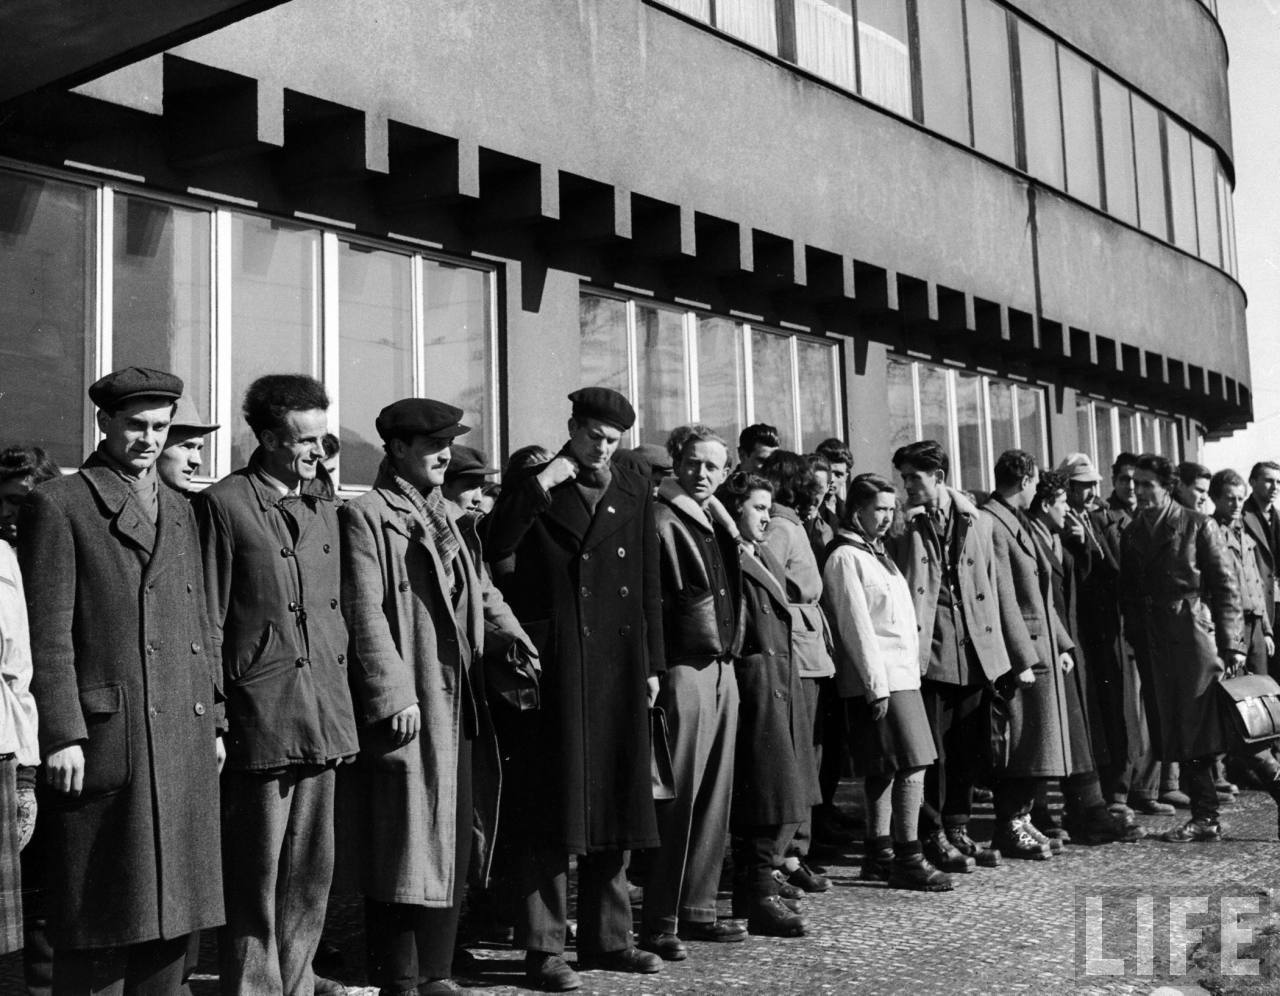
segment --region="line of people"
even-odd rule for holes
[[[4,651],[0,704],[0,917],[6,951],[22,945],[18,855],[27,844],[23,871],[40,885],[48,930],[27,930],[29,981],[58,993],[178,993],[194,964],[198,932],[216,928],[224,994],[341,992],[313,971],[336,862],[364,895],[368,977],[385,993],[461,993],[452,976],[464,895],[489,895],[513,928],[529,986],[551,992],[578,989],[580,968],[651,974],[689,955],[689,943],[805,935],[802,900],[831,888],[814,850],[850,841],[852,823],[835,804],[835,788],[850,757],[867,801],[862,878],[897,888],[945,892],[960,875],[1010,859],[1046,861],[1066,843],[1133,842],[1144,835],[1134,816],[1189,803],[1192,818],[1163,836],[1173,842],[1218,840],[1223,764],[1280,798],[1274,754],[1237,743],[1215,697],[1219,676],[1269,667],[1276,605],[1280,464],[1258,464],[1249,481],[1151,455],[1118,457],[1107,502],[1089,457],[1074,453],[1052,472],[1018,449],[996,460],[993,493],[982,503],[948,485],[948,456],[936,441],[910,443],[892,457],[906,499],[880,474],[852,475],[853,457],[838,439],[805,456],[783,450],[773,426],[747,427],[732,467],[729,444],[705,424],[676,428],[665,446],[618,450],[636,415],[625,396],[598,386],[573,392],[563,446],[514,453],[495,497],[484,455],[459,443],[461,410],[427,398],[393,401],[375,420],[386,455],[370,490],[342,503],[323,464],[335,454],[324,387],[307,375],[264,375],[247,389],[242,412],[258,443],[247,465],[197,494],[192,488],[208,434],[175,375],[129,367],[89,388],[103,441],[76,474],[64,475],[30,449],[0,454],[0,622]],[[969,833],[976,792],[991,791],[997,823],[990,843]],[[577,968],[567,962],[570,856],[577,864]],[[732,917],[719,918],[716,899],[728,849],[733,870]],[[1061,784],[1063,818],[1047,808],[1051,781]],[[631,928],[635,885],[643,886],[638,938]]]

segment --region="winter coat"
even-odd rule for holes
[[[1264,591],[1268,620],[1274,627],[1276,600],[1277,554],[1280,550],[1280,537],[1275,522],[1275,511],[1263,509],[1251,494],[1245,500],[1242,515],[1243,527],[1255,542],[1255,555]]]
[[[1217,686],[1224,671],[1222,656],[1239,649],[1243,617],[1237,581],[1217,526],[1207,517],[1171,502],[1151,528],[1142,514],[1123,531],[1121,550],[1121,593],[1125,632],[1138,658],[1153,750],[1162,761],[1182,761],[1225,752],[1230,742],[1219,704]]]
[[[360,769],[365,773],[360,820],[363,894],[376,900],[430,907],[456,906],[462,897],[453,895],[457,834],[475,834],[479,879],[485,880],[498,820],[500,777],[497,745],[486,702],[482,657],[487,622],[533,648],[498,591],[476,570],[454,506],[444,505],[460,549],[457,561],[465,594],[466,620],[460,622],[449,592],[455,578],[446,576],[437,551],[413,505],[384,470],[372,490],[348,503],[339,513],[342,533],[342,604],[350,635],[349,673],[361,739]],[[472,737],[473,826],[456,826],[458,744],[463,736]],[[421,711],[421,732],[411,743],[395,749],[389,742],[387,720],[415,703]]]
[[[40,820],[59,859],[49,865],[55,948],[114,947],[176,937],[223,923],[218,774],[215,753],[218,671],[208,622],[196,521],[185,498],[161,485],[155,533],[126,483],[100,454],[93,454],[78,473],[48,482],[35,489],[21,515],[19,551],[32,639],[32,690],[39,712],[42,756],[78,742],[84,750],[84,791],[78,798],[42,794]]]
[[[490,564],[514,557],[502,582],[505,598],[539,652],[543,669],[541,710],[530,714],[531,735],[544,753],[527,759],[528,769],[519,786],[537,821],[522,831],[536,832],[574,852],[653,847],[658,841],[652,790],[647,678],[665,671],[658,550],[650,481],[633,471],[617,465],[593,514],[574,482],[564,482],[547,493],[537,479],[541,464],[513,476],[505,483],[494,509],[481,523]]]
[[[830,630],[819,603],[823,588],[822,576],[807,533],[797,514],[789,507],[774,504],[772,508],[765,544],[782,565],[792,613],[792,658],[802,678],[826,678],[836,674],[830,647]]]
[[[35,701],[31,693],[32,665],[30,638],[24,587],[16,553],[8,543],[0,541],[0,753],[13,753],[19,765],[39,766],[38,719]]]

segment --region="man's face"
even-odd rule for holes
[[[1073,481],[1068,482],[1068,490],[1066,494],[1069,506],[1077,511],[1085,512],[1097,494],[1097,482],[1079,481]]]
[[[846,499],[849,474],[849,464],[842,462],[834,462],[830,464],[831,470],[828,491],[836,496],[841,502]]]
[[[1197,478],[1193,483],[1188,485],[1179,480],[1175,484],[1174,498],[1183,506],[1196,511],[1207,512],[1211,509],[1212,504],[1208,496],[1210,478]]]
[[[568,427],[570,436],[568,446],[570,454],[582,467],[601,472],[607,468],[619,444],[622,433],[617,427],[593,418],[588,417],[581,420],[569,418]]]
[[[1268,508],[1274,503],[1280,488],[1280,470],[1263,467],[1259,469],[1258,474],[1250,480],[1253,497],[1263,509]]]
[[[451,458],[450,440],[416,434],[409,442],[399,439],[392,440],[390,444],[391,454],[397,470],[408,482],[421,492],[427,492],[444,484],[445,474]]]
[[[462,475],[444,483],[442,487],[442,494],[464,512],[478,512],[482,510],[482,493],[485,481],[483,477],[478,477],[471,475]]]
[[[1217,498],[1213,499],[1216,518],[1225,523],[1235,524],[1240,521],[1244,502],[1246,498],[1246,489],[1244,484],[1225,487]]]
[[[318,408],[288,412],[280,430],[265,430],[259,435],[264,454],[264,469],[288,487],[316,478],[317,469],[324,457],[322,438],[327,430],[327,411]]]
[[[1170,502],[1170,493],[1160,482],[1156,474],[1150,470],[1135,469],[1133,487],[1137,502],[1139,508],[1162,508]]]
[[[203,436],[194,436],[169,444],[163,449],[157,462],[157,470],[162,480],[170,486],[182,491],[191,490],[194,479],[202,465],[202,453],[205,443]]]
[[[907,463],[903,463],[899,471],[910,506],[924,506],[934,504],[944,481],[944,475],[941,470],[923,471]]]
[[[1136,468],[1131,465],[1122,465],[1113,476],[1113,491],[1118,500],[1132,508],[1137,500],[1135,489],[1135,478]]]
[[[740,464],[740,470],[751,473],[758,473],[764,462],[779,448],[758,442],[749,453],[739,448]]]
[[[763,542],[767,533],[772,502],[772,492],[759,489],[750,492],[744,500],[737,519],[737,523],[740,534],[746,539],[753,542]]]
[[[1065,528],[1069,505],[1069,500],[1066,492],[1060,492],[1051,502],[1045,503],[1040,506],[1043,517],[1051,532],[1060,534]]]
[[[818,468],[814,468],[813,472],[819,488],[819,494],[825,497],[834,494],[834,485],[830,474],[826,471]]]
[[[1022,507],[1029,508],[1035,496],[1037,485],[1037,471],[1033,470],[1031,474],[1027,475],[1022,478],[1020,491],[1017,493]]]
[[[99,427],[104,435],[104,449],[114,461],[135,476],[141,476],[154,466],[165,444],[174,408],[173,403],[146,397],[127,402],[112,415],[100,410],[97,416]]]
[[[16,525],[18,515],[32,489],[32,477],[10,478],[0,483],[0,537],[11,540],[16,537]]]
[[[721,443],[711,440],[702,440],[686,445],[675,468],[675,475],[682,488],[700,505],[708,501],[725,478],[727,461],[727,450]]]

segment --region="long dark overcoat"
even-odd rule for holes
[[[798,667],[793,660],[791,632],[795,621],[785,587],[784,568],[768,548],[757,546],[757,557],[745,552],[741,556],[743,597],[745,607],[742,649],[734,669],[740,696],[732,818],[734,829],[745,833],[760,827],[796,823],[807,819],[811,807],[822,800],[814,751],[812,718],[806,706]]]
[[[1157,757],[1166,761],[1188,760],[1226,752],[1230,741],[1215,688],[1225,669],[1220,655],[1239,649],[1244,618],[1236,577],[1217,527],[1210,518],[1172,502],[1152,527],[1142,514],[1123,531],[1121,551],[1121,592],[1125,631],[1137,655],[1152,742]]]
[[[659,842],[651,786],[647,678],[664,670],[659,558],[650,482],[633,471],[617,465],[593,515],[576,483],[566,481],[547,494],[535,477],[544,465],[532,467],[506,484],[492,513],[484,520],[486,551],[491,563],[515,556],[502,583],[507,600],[539,651],[542,662],[542,709],[530,717],[539,754],[530,761],[521,789],[536,808],[535,832],[540,830],[572,852],[653,847]]]
[[[84,794],[72,801],[43,794],[41,820],[48,819],[55,946],[78,948],[118,946],[183,935],[223,923],[215,727],[218,668],[212,654],[196,525],[187,500],[161,485],[154,547],[150,547],[151,528],[125,482],[95,453],[78,473],[39,486],[22,512],[20,556],[26,586],[33,655],[32,691],[38,704],[42,756],[79,741],[85,753]]]
[[[1022,686],[1009,700],[1003,717],[1007,724],[993,760],[999,773],[1008,777],[1057,777],[1094,769],[1088,741],[1073,743],[1070,729],[1073,711],[1078,720],[1082,710],[1078,700],[1072,701],[1067,678],[1057,662],[1060,654],[1075,647],[1055,607],[1049,570],[1024,523],[1003,501],[993,497],[982,509],[993,521],[992,537],[997,565],[1008,570],[1021,618],[1004,631],[1012,657],[1033,660],[1034,684]]]

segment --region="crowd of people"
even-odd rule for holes
[[[861,878],[931,893],[1005,860],[1048,861],[1068,843],[1134,842],[1145,835],[1134,814],[1190,813],[1162,837],[1183,844],[1221,839],[1220,803],[1241,781],[1280,797],[1276,755],[1236,737],[1217,695],[1221,677],[1273,666],[1280,548],[1280,463],[1260,462],[1249,475],[1122,452],[1110,469],[1110,495],[1088,455],[1073,453],[1051,470],[1016,448],[998,456],[989,496],[952,488],[945,448],[927,439],[897,449],[888,475],[858,473],[845,443],[829,438],[808,455],[785,451],[774,426],[750,425],[732,446],[708,425],[679,426],[662,446],[619,447],[636,414],[617,391],[591,386],[570,394],[565,440],[513,452],[503,473],[465,444],[461,409],[425,398],[395,400],[375,420],[386,453],[371,488],[344,502],[331,481],[341,442],[328,433],[326,389],[307,375],[264,375],[247,388],[242,413],[258,444],[246,466],[199,490],[203,443],[219,426],[203,422],[176,375],[134,366],[90,386],[102,441],[77,472],[64,475],[38,448],[15,446],[0,454],[0,951],[23,950],[31,993],[180,993],[197,960],[199,932],[215,930],[224,994],[341,992],[313,969],[336,867],[363,894],[369,980],[384,993],[453,994],[463,900],[511,926],[531,988],[576,990],[582,968],[648,974],[689,956],[689,943],[805,935],[804,900],[831,888],[817,857],[854,840],[858,825],[835,800],[848,765],[866,798]],[[970,834],[975,799],[987,795],[996,815],[990,842]],[[576,969],[567,962],[571,856],[576,866]],[[732,916],[720,918],[716,899],[725,867],[732,868]]]

